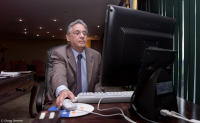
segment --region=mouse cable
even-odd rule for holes
[[[124,114],[123,110],[121,108],[117,107],[107,108],[102,109],[98,108],[100,107],[100,102],[101,102],[103,98],[100,98],[100,100],[98,102],[97,110],[100,111],[104,111],[116,109],[120,111],[122,113],[108,114],[103,114],[95,112],[91,112],[84,110],[77,109],[80,111],[82,111],[94,114],[105,117],[115,116],[120,115],[124,117],[125,119],[131,123],[136,123],[136,122],[132,120]]]
[[[141,114],[139,112],[138,113],[134,104],[132,104],[132,106],[137,115],[144,120],[145,120],[151,123],[158,123],[158,122],[151,120],[145,117]]]

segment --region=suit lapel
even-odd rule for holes
[[[88,87],[89,87],[91,80],[92,74],[92,70],[94,63],[93,54],[92,56],[91,52],[88,51],[88,48],[85,48],[86,57],[86,61],[87,75]],[[69,47],[67,47],[67,55],[69,63],[70,64],[72,68],[75,72],[76,74],[76,63],[73,52],[72,53],[72,49],[69,45]]]
[[[72,49],[70,46],[68,46],[67,51],[67,55],[69,63],[76,74],[76,63],[75,58],[73,54]]]
[[[88,48],[85,48],[86,56],[86,61],[87,73],[88,87],[89,87],[91,80],[92,74],[92,70],[94,62],[93,56],[88,50]]]

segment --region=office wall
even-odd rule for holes
[[[1,69],[6,70],[14,70],[17,68],[13,68],[12,65],[15,64],[25,63],[27,65],[33,65],[32,62],[33,61],[40,61],[44,63],[46,62],[46,52],[48,49],[58,45],[65,44],[68,42],[65,40],[58,39],[53,40],[43,39],[44,40],[38,39],[19,39],[15,38],[17,39],[0,39],[0,47],[4,47],[7,49],[4,56],[5,58],[5,62],[3,63],[3,67],[2,69],[2,65],[0,65],[0,71]],[[100,41],[90,37],[88,40],[87,47],[91,47],[99,51],[103,47],[97,47],[99,43],[97,42]],[[21,67],[19,68],[18,66],[19,70]],[[1,56],[0,59],[1,61]],[[92,47],[91,45],[92,43]],[[16,63],[13,63],[14,62]],[[23,68],[24,70],[24,67]]]
[[[12,61],[16,61],[21,60],[26,62],[27,63],[31,63],[32,60],[40,60],[45,61],[46,59],[46,53],[47,49],[48,49],[54,46],[66,43],[66,41],[64,40],[29,40],[11,39],[13,40],[7,39],[1,39],[0,41],[2,46],[6,47],[7,49],[5,53],[5,61],[7,62]]]
[[[141,0],[139,4],[139,9],[142,10],[157,13],[164,16],[168,16],[176,19],[176,26],[174,40],[174,48],[177,52],[177,55],[174,67],[174,77],[173,75],[175,89],[177,89],[177,95],[195,103],[199,103],[200,104],[200,72],[200,49],[198,48],[200,45],[200,1],[198,0]]]

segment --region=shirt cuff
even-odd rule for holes
[[[56,92],[56,98],[62,90],[70,90],[64,85],[59,85],[61,86],[57,87]]]

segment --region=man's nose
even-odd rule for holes
[[[83,37],[85,37],[83,33],[80,33],[80,38],[83,39],[85,38]]]

